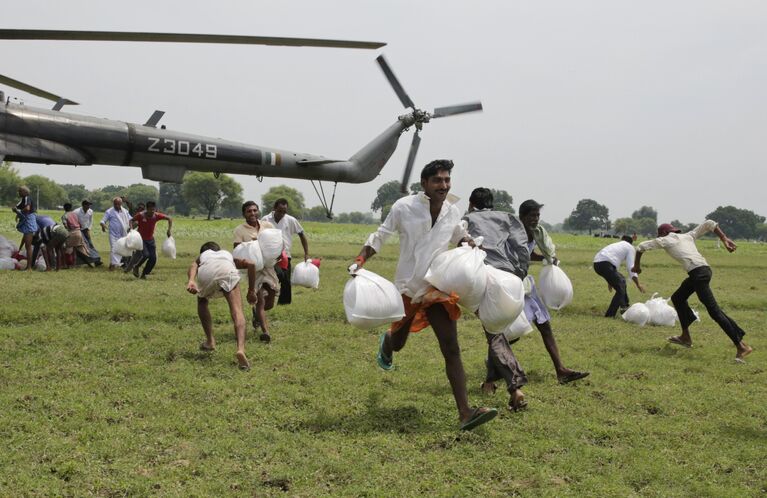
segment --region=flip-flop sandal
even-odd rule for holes
[[[528,402],[523,398],[516,403],[512,402],[511,399],[507,406],[508,410],[512,412],[516,412],[521,411],[527,408],[528,404]]]
[[[579,372],[575,371],[557,379],[560,384],[565,384],[573,382],[584,378],[590,375],[590,372]]]
[[[667,338],[668,342],[672,343],[673,344],[679,345],[686,348],[691,348],[692,346],[693,345],[684,342],[677,336],[672,336]]]
[[[385,355],[383,351],[384,341],[385,343],[386,332],[383,332],[379,338],[379,348],[376,356],[376,360],[379,367],[380,368],[385,371],[389,371],[394,368],[392,358]]]
[[[215,351],[215,348],[211,348],[206,345],[204,344],[206,343],[201,343],[199,347],[200,350],[206,352],[211,352]]]
[[[265,333],[261,333],[259,337],[260,342],[269,343],[271,340],[270,334]]]
[[[467,431],[471,430],[491,420],[497,416],[497,410],[493,408],[489,408],[482,412],[482,408],[475,408],[472,413],[471,417],[465,422],[460,425],[460,430]]]

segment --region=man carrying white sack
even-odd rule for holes
[[[753,350],[742,340],[745,333],[738,325],[719,308],[709,285],[712,277],[712,271],[706,260],[699,252],[695,244],[696,239],[710,232],[714,232],[719,238],[729,252],[734,252],[738,246],[727,237],[715,221],[707,219],[703,224],[699,225],[689,232],[684,234],[677,228],[670,224],[661,224],[658,228],[658,238],[638,244],[633,272],[641,273],[641,258],[643,253],[650,250],[661,248],[670,256],[682,265],[688,276],[670,298],[677,312],[682,330],[682,335],[667,338],[670,342],[686,347],[691,347],[692,341],[689,331],[689,325],[697,319],[686,300],[695,292],[704,305],[712,319],[717,322],[736,347],[736,361],[741,362]]]
[[[246,324],[241,302],[241,297],[239,285],[240,275],[235,266],[235,261],[230,253],[221,249],[217,243],[211,241],[201,245],[200,255],[190,266],[188,273],[187,292],[197,296],[198,316],[207,339],[199,346],[202,351],[212,351],[216,349],[216,344],[213,332],[213,324],[209,306],[209,300],[218,297],[226,297],[234,327],[237,351],[235,357],[240,369],[248,370],[250,365],[245,353],[245,334]],[[237,260],[237,266],[248,269],[248,284],[247,301],[253,305],[256,301],[256,273],[254,264],[243,260]]]
[[[467,229],[472,238],[483,237],[482,248],[486,253],[485,264],[513,274],[522,279],[526,276],[529,262],[529,254],[525,245],[526,237],[523,224],[510,213],[493,210],[493,194],[488,188],[479,187],[473,190],[469,199],[469,212],[464,218],[468,224]],[[511,411],[518,411],[528,406],[521,389],[527,382],[527,377],[512,350],[508,341],[503,333],[491,333],[484,329],[485,335],[488,345],[488,354],[485,362],[487,370],[485,381],[481,385],[482,392],[494,393],[496,389],[495,381],[503,379],[506,383],[510,397],[507,408]]]
[[[624,234],[621,241],[607,245],[597,253],[593,261],[593,267],[596,273],[602,277],[608,284],[608,290],[615,292],[610,304],[604,316],[613,319],[617,313],[624,313],[629,307],[629,302],[625,278],[617,271],[624,260],[632,280],[640,291],[644,294],[645,290],[640,283],[637,274],[630,269],[634,266],[635,251],[633,245],[633,237]]]
[[[534,283],[530,277],[530,290],[525,296],[524,312],[528,321],[535,324],[541,334],[545,346],[554,365],[559,384],[564,384],[578,380],[588,376],[590,372],[583,372],[575,371],[565,367],[560,357],[557,343],[550,323],[551,317],[545,305],[539,296]],[[540,218],[540,210],[543,206],[530,198],[519,205],[519,218],[525,229],[527,237],[526,242],[531,261],[546,261],[550,264],[559,264],[555,254],[555,245],[545,229],[539,224]],[[541,254],[535,252],[536,246]]]
[[[106,232],[108,227],[109,231],[110,255],[110,261],[109,270],[112,271],[116,267],[120,266],[122,257],[116,251],[115,243],[119,239],[127,235],[127,231],[129,227],[131,218],[128,210],[124,208],[120,197],[113,198],[113,207],[106,210],[103,218],[100,223],[102,232]]]
[[[458,342],[456,321],[461,315],[457,304],[458,296],[444,294],[430,285],[424,278],[434,257],[463,241],[471,241],[461,223],[461,214],[455,204],[459,198],[449,195],[453,162],[449,160],[435,160],[425,166],[421,173],[422,192],[401,198],[394,203],[386,219],[376,232],[371,234],[350,269],[351,274],[381,249],[386,239],[396,232],[400,240],[400,253],[394,282],[402,295],[406,317],[391,325],[390,332],[381,334],[377,362],[384,371],[393,369],[393,352],[402,350],[410,333],[419,331],[431,325],[437,338],[445,362],[446,372],[458,410],[461,430],[470,430],[493,419],[498,411],[491,408],[473,408],[469,405],[466,387],[466,379]]]

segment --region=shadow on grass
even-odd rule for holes
[[[739,425],[723,424],[721,427],[721,434],[730,438],[743,440],[751,442],[760,441],[764,444],[767,443],[767,428],[758,428]]]
[[[365,410],[361,412],[344,414],[330,413],[322,409],[313,417],[298,424],[298,430],[313,432],[337,432],[361,434],[393,432],[403,434],[438,432],[437,428],[429,425],[419,410],[413,406],[384,407],[380,406],[381,394],[375,392],[370,394],[365,404]]]

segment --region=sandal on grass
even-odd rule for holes
[[[491,420],[497,416],[497,410],[493,408],[483,408],[479,407],[474,409],[469,419],[460,425],[460,430],[465,431],[471,430]]]
[[[687,348],[691,348],[692,344],[684,342],[679,336],[672,336],[667,338],[668,342]]]

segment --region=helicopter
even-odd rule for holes
[[[417,107],[395,75],[382,54],[375,59],[400,101],[408,111],[348,159],[333,159],[318,155],[253,145],[170,130],[159,123],[165,113],[156,109],[143,124],[133,123],[62,112],[64,105],[78,105],[69,99],[0,74],[0,83],[55,102],[51,110],[13,103],[0,92],[0,160],[59,165],[108,165],[140,167],[144,179],[181,184],[187,171],[213,172],[216,177],[222,173],[250,175],[258,177],[279,177],[310,180],[328,217],[331,217],[337,183],[366,183],[376,178],[396,149],[400,136],[411,127],[415,129],[401,184],[402,192],[406,191],[419,146],[422,127],[432,119],[483,110],[480,102],[440,107],[429,113]],[[319,39],[197,34],[0,29],[0,39],[157,42],[253,44],[369,49],[381,48],[386,43]],[[333,182],[333,196],[329,204],[321,181]]]

